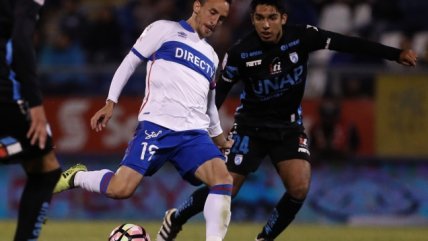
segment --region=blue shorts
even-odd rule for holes
[[[202,182],[196,178],[194,174],[198,167],[207,161],[216,158],[220,158],[224,160],[224,156],[213,142],[206,131],[202,130],[176,131],[171,130],[147,121],[141,121],[137,127],[133,139],[129,142],[127,150],[121,164],[135,170],[145,176],[150,176],[157,172],[167,161],[170,161],[175,167],[183,178],[193,185],[200,185]]]

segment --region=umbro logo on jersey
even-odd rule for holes
[[[185,32],[181,32],[181,31],[177,33],[179,37],[186,38],[187,38],[187,34]]]
[[[260,59],[261,60],[257,60],[246,62],[246,66],[249,67],[253,67],[261,65],[262,60]]]

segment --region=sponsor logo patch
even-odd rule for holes
[[[162,135],[162,130],[157,131],[159,132],[152,131],[149,133],[146,129],[145,133],[146,137],[144,138],[147,140],[149,139],[158,137],[161,133]]]
[[[249,67],[253,67],[261,65],[262,60],[260,59],[261,60],[257,60],[246,62],[246,66]]]

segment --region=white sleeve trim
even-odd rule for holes
[[[214,137],[219,135],[223,133],[217,108],[215,104],[215,89],[211,90],[210,89],[208,96],[208,100],[207,113],[210,118],[210,122],[208,130],[210,137]]]
[[[125,57],[120,65],[116,71],[111,82],[108,95],[108,99],[116,103],[118,102],[118,99],[124,87],[128,81],[130,77],[134,72],[138,66],[141,62],[141,59],[137,57],[134,53],[130,52],[129,52],[127,56]]]

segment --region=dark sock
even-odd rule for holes
[[[61,168],[47,173],[37,174],[28,174],[28,176],[26,184],[20,201],[17,228],[15,234],[14,241],[19,241],[36,240],[40,234],[40,232],[48,210],[52,196],[52,192],[61,174]]]
[[[186,223],[190,218],[203,211],[206,199],[209,193],[209,189],[207,186],[203,186],[205,187],[200,188],[193,192],[183,204],[179,207],[178,206],[178,210],[172,218],[175,223],[182,224]]]
[[[271,214],[261,233],[260,233],[258,237],[263,237],[272,240],[276,238],[281,232],[287,228],[290,223],[294,220],[295,216],[302,206],[304,200],[300,200],[296,199],[285,193]]]

